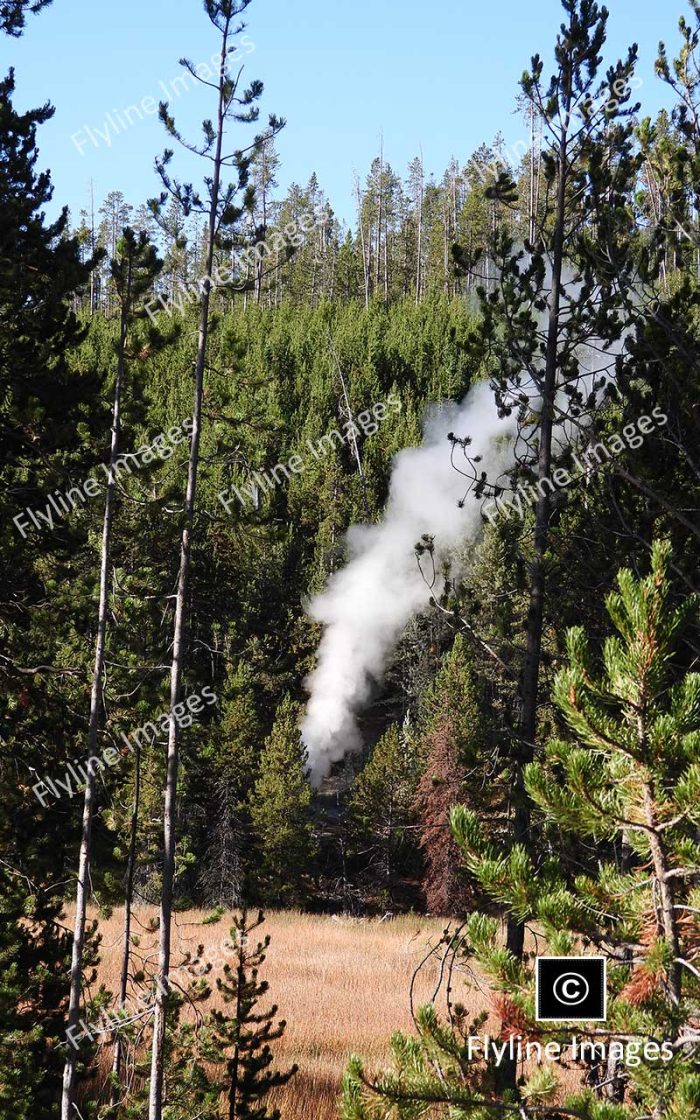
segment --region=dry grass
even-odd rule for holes
[[[283,1120],[336,1120],[341,1077],[352,1052],[361,1054],[370,1070],[381,1068],[388,1057],[390,1036],[395,1029],[413,1031],[409,1000],[411,977],[430,946],[439,942],[445,921],[402,915],[389,921],[311,915],[294,912],[270,912],[260,932],[270,934],[272,940],[261,975],[270,982],[270,1003],[277,1003],[280,1017],[287,1019],[287,1031],[275,1050],[277,1068],[286,1069],[295,1061],[300,1071],[286,1086],[277,1091],[276,1104],[281,1108]],[[201,925],[206,912],[193,910],[176,916],[172,944],[173,967],[202,943],[205,961],[220,956],[219,947],[230,926],[225,917],[217,925]],[[117,911],[110,920],[99,923],[102,940],[99,980],[114,993],[118,986],[121,945],[121,913]],[[439,962],[434,956],[418,976],[415,993],[416,1005],[431,999],[437,983]],[[141,935],[140,954],[155,946],[155,935],[147,931],[156,911],[143,909],[137,912],[135,928]],[[463,996],[471,1016],[490,1008],[488,996],[476,988]],[[214,992],[206,1007],[222,1006],[218,993]],[[100,1068],[109,1069],[110,1055],[105,1047]],[[572,1089],[577,1077],[564,1073],[563,1082]]]
[[[388,1041],[394,1029],[412,1030],[408,991],[414,970],[425,954],[428,944],[438,942],[445,922],[403,915],[388,921],[309,915],[293,912],[269,912],[262,930],[273,938],[262,971],[270,986],[270,996],[289,1025],[275,1052],[279,1069],[296,1062],[300,1071],[277,1095],[284,1120],[336,1120],[340,1081],[349,1056],[354,1050],[366,1059],[369,1067],[380,1066],[388,1056]],[[177,916],[173,939],[173,964],[204,943],[204,960],[211,956],[229,928],[225,918],[216,925],[201,926],[205,912],[192,911]],[[110,920],[100,922],[102,940],[99,980],[113,992],[117,989],[121,946],[121,915],[117,910]],[[421,972],[415,995],[419,1003],[430,997],[437,979],[437,964],[432,963]],[[154,912],[138,911],[142,953],[155,938],[142,934]],[[206,1006],[220,1006],[218,995],[214,993]]]

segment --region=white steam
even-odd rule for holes
[[[317,667],[305,682],[310,695],[301,735],[308,750],[312,782],[317,786],[335,761],[362,748],[354,715],[368,702],[374,682],[380,680],[389,655],[409,620],[428,605],[431,593],[418,568],[414,547],[424,533],[434,537],[436,569],[458,545],[477,538],[482,529],[481,503],[471,498],[460,508],[467,481],[452,467],[448,433],[471,436],[470,457],[481,456],[478,471],[485,471],[491,483],[513,466],[517,424],[516,412],[504,419],[498,417],[493,391],[487,381],[474,386],[462,403],[431,410],[424,424],[424,445],[402,451],[395,455],[386,510],[381,524],[354,526],[347,533],[347,563],[312,602],[308,613],[327,628],[319,646]]]
[[[477,473],[484,472],[489,484],[512,485],[504,476],[515,464],[515,455],[524,451],[523,439],[533,433],[519,430],[517,399],[527,395],[535,429],[541,401],[537,388],[523,371],[521,385],[510,399],[515,403],[511,417],[499,418],[492,386],[486,381],[475,386],[461,403],[429,408],[424,423],[423,446],[403,450],[394,457],[387,505],[381,523],[351,527],[347,534],[347,562],[309,606],[309,615],[326,626],[318,651],[317,667],[305,683],[310,694],[301,734],[308,751],[312,783],[317,787],[334,762],[362,748],[355,715],[368,703],[375,683],[381,680],[389,656],[410,619],[428,606],[432,593],[419,569],[414,548],[424,534],[434,538],[434,562],[437,572],[458,547],[475,542],[483,529],[481,502],[469,496],[461,507],[469,481],[452,466],[448,433],[470,438],[469,458],[480,456]],[[578,384],[584,400],[614,378],[615,357],[624,348],[627,331],[612,347],[592,338],[577,348]],[[585,412],[573,420],[567,395],[560,385],[555,400],[558,427],[553,441],[556,452],[576,442],[592,417]],[[564,279],[569,291],[561,297],[563,309],[580,292],[580,280],[567,268]],[[540,332],[546,329],[546,313],[540,313]]]

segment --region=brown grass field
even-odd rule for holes
[[[389,1037],[396,1028],[412,1032],[409,993],[411,977],[430,946],[438,943],[446,921],[406,915],[385,921],[304,914],[291,912],[269,912],[259,934],[269,933],[272,939],[261,974],[270,983],[269,1002],[278,1004],[280,1016],[289,1023],[284,1038],[275,1045],[276,1067],[284,1070],[296,1061],[300,1072],[278,1092],[274,1103],[281,1108],[283,1120],[336,1120],[341,1078],[350,1054],[356,1052],[366,1060],[368,1071],[379,1069],[387,1061]],[[176,916],[172,953],[173,966],[202,942],[205,960],[214,956],[229,927],[225,917],[216,925],[202,925],[204,911],[191,911]],[[116,910],[109,920],[100,922],[102,945],[98,980],[114,993],[117,989],[121,946],[121,912]],[[434,956],[420,973],[415,995],[417,1005],[431,998],[437,982],[439,962]],[[472,1015],[489,1008],[488,994],[473,990],[462,997]],[[136,929],[143,932],[155,911],[138,910]],[[156,942],[153,934],[142,935],[140,952]],[[223,1006],[216,991],[205,1006]],[[110,1056],[105,1047],[100,1068],[107,1070]],[[458,978],[454,997],[460,999]]]

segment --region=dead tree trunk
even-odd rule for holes
[[[370,268],[365,241],[364,228],[364,223],[362,213],[362,200],[359,181],[356,175],[356,191],[358,210],[358,221],[361,244],[363,269],[365,307],[369,307],[369,285],[370,281],[369,274]]]
[[[140,803],[140,793],[141,765],[140,748],[137,740],[135,755],[134,786],[130,827],[130,837],[125,889],[122,960],[121,964],[118,1003],[119,1010],[124,1011],[126,1004],[131,953],[131,926],[133,899],[133,890],[138,832],[138,819]],[[114,1037],[114,1050],[112,1070],[113,1076],[110,1104],[113,1108],[118,1103],[122,1069],[122,1059],[123,1051],[121,1033],[117,1030]]]
[[[98,613],[87,738],[88,760],[92,759],[96,754],[102,707],[102,683],[105,661],[105,647],[108,601],[108,584],[115,492],[114,466],[118,458],[121,422],[121,401],[125,362],[126,341],[130,312],[132,277],[129,263],[126,289],[122,301],[118,355],[112,414],[110,466],[107,482],[101,547]],[[95,794],[96,775],[89,760],[86,765],[87,780],[85,785],[77,882],[73,940],[71,960],[68,1023],[69,1038],[76,1036],[79,1025],[82,996],[82,978],[91,849],[92,824]],[[61,1108],[61,1120],[75,1120],[74,1103],[77,1051],[73,1045],[68,1045],[63,1074]]]
[[[416,305],[420,304],[422,292],[422,280],[423,222],[424,198],[424,175],[422,159],[422,148],[421,151],[420,178],[418,197],[417,216],[417,235],[416,258]]]
[[[203,387],[209,329],[209,312],[212,270],[218,222],[219,199],[222,169],[224,125],[227,105],[225,70],[231,21],[230,14],[223,24],[217,112],[217,127],[210,199],[205,276],[202,286],[194,380],[193,422],[175,603],[170,681],[170,713],[166,762],[163,828],[164,845],[159,934],[159,948],[152,1044],[148,1118],[152,1120],[161,1120],[163,1091],[166,1022],[169,999],[169,983],[171,944],[171,925],[175,867],[176,837],[176,804],[179,761],[179,725],[173,712],[180,701],[184,660],[185,622],[201,438]]]

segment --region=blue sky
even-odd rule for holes
[[[453,153],[462,163],[479,144],[501,131],[510,145],[526,136],[526,129],[514,106],[518,79],[536,50],[548,61],[563,9],[557,0],[314,0],[254,0],[248,10],[246,75],[264,80],[263,113],[274,111],[289,121],[277,144],[281,158],[280,193],[291,181],[305,182],[314,170],[340,217],[353,219],[353,171],[365,174],[383,136],[386,157],[399,174],[422,147],[426,168],[440,176]],[[51,167],[57,204],[69,204],[74,215],[89,202],[91,179],[98,203],[110,189],[120,189],[136,205],[159,190],[152,159],[164,147],[164,134],[156,115],[144,114],[129,127],[109,129],[106,116],[148,98],[161,99],[165,86],[180,74],[178,59],[184,54],[196,63],[209,59],[218,44],[199,0],[54,0],[53,5],[29,21],[23,39],[0,41],[0,67],[16,66],[17,103],[22,109],[50,100],[57,110],[53,120],[39,130],[40,167]],[[669,96],[652,72],[659,38],[676,52],[678,16],[686,10],[685,0],[610,0],[609,56],[621,54],[633,39],[640,45],[643,111],[653,114]],[[170,99],[179,125],[196,135],[197,122],[214,112],[209,90],[199,88]],[[201,170],[183,157],[176,167],[184,178],[201,176]],[[111,146],[94,131],[109,131]],[[85,129],[91,128],[97,147]]]

